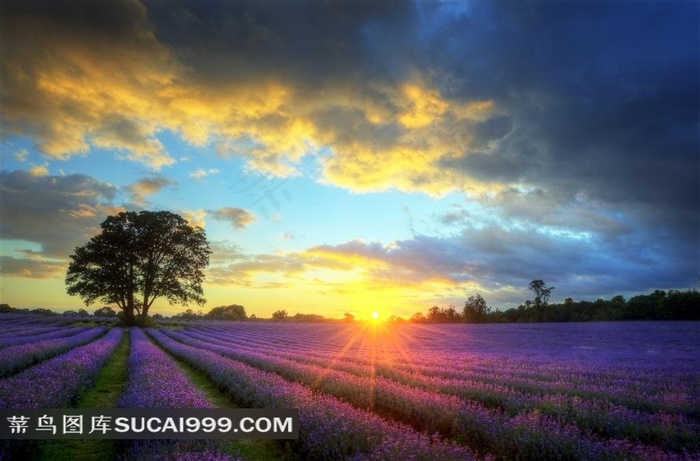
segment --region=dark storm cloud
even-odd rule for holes
[[[413,40],[417,12],[412,2],[213,2],[185,1],[179,2],[145,1],[159,37],[175,49],[181,60],[195,70],[197,77],[212,84],[277,76],[303,84],[329,85],[338,79],[347,81],[357,79],[358,73],[375,71],[378,63],[385,62],[390,55]]]
[[[684,232],[686,236],[697,226],[698,190],[700,75],[699,5],[695,2],[677,3],[534,3],[495,2],[475,5],[471,27],[464,35],[464,53],[481,53],[482,59],[464,61],[458,70],[469,82],[463,86],[464,94],[479,93],[506,108],[509,119],[487,121],[477,132],[477,136],[493,144],[478,146],[461,158],[443,161],[446,168],[459,168],[468,175],[499,182],[524,182],[544,188],[554,196],[569,198],[580,192],[615,207],[654,208],[666,220],[679,215],[690,225]]]
[[[31,242],[41,245],[42,250],[33,256],[66,259],[76,246],[83,244],[97,229],[106,216],[122,210],[112,205],[117,193],[117,187],[84,175],[52,176],[47,175],[39,176],[32,175],[25,171],[17,170],[12,172],[4,171],[0,174],[0,182],[2,189],[0,234],[3,240],[17,240]]]
[[[531,205],[514,208],[509,196],[493,206],[507,217],[547,225],[547,217],[537,211],[545,202],[553,212],[589,203],[589,211],[597,209],[598,219],[622,220],[636,231],[626,238],[620,227],[598,228],[598,236],[610,238],[610,246],[599,246],[598,251],[615,254],[619,245],[628,245],[640,252],[655,249],[659,261],[677,268],[666,283],[687,285],[700,273],[700,108],[700,22],[700,4],[693,2],[528,3],[494,2],[476,4],[470,12],[472,20],[462,39],[463,53],[480,58],[464,60],[453,70],[464,79],[462,97],[477,95],[494,99],[505,112],[504,118],[486,121],[475,132],[478,139],[460,158],[443,159],[442,166],[497,184],[519,184],[540,190],[527,195]],[[535,212],[527,219],[528,208]]]

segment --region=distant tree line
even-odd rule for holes
[[[567,297],[563,303],[547,305],[545,309],[536,313],[521,304],[518,308],[496,313],[493,318],[493,322],[570,322],[636,320],[700,320],[700,292],[693,290],[686,291],[672,290],[667,292],[662,290],[656,290],[650,294],[633,296],[628,301],[621,295],[615,296],[609,300],[601,299],[594,301],[576,301]]]
[[[656,290],[650,294],[634,296],[627,300],[621,294],[608,300],[600,299],[593,301],[575,301],[571,298],[566,298],[563,303],[548,303],[553,287],[549,287],[541,280],[533,280],[528,286],[535,296],[517,307],[502,311],[490,308],[481,294],[477,293],[469,297],[460,311],[452,305],[446,308],[433,306],[424,313],[416,312],[408,321],[416,323],[517,323],[540,322],[572,322],[638,320],[700,320],[700,291]],[[274,312],[270,319],[256,318],[255,314],[248,316],[243,305],[233,304],[213,308],[206,313],[189,309],[168,318],[160,314],[152,315],[152,320],[219,320],[242,321],[270,321],[294,323],[354,322],[356,317],[346,312],[343,319],[331,319],[318,314],[297,313],[291,316],[284,308]],[[52,310],[42,308],[26,309],[13,308],[7,304],[0,304],[0,313],[19,312],[47,315],[60,315]],[[94,311],[94,317],[116,317],[123,321],[124,314],[107,305]],[[62,315],[87,317],[91,315],[84,309],[64,311]],[[393,323],[407,322],[403,318],[392,315],[386,321]]]
[[[171,317],[171,319],[192,320],[200,319],[217,320],[226,320],[239,321],[248,320],[249,318],[246,313],[244,306],[235,304],[223,306],[212,308],[208,313],[204,313],[200,310],[196,312],[189,308],[182,312]],[[254,314],[251,318],[255,318]]]
[[[65,316],[74,316],[87,317],[92,315],[87,310],[83,308],[77,310],[67,310],[61,313],[60,314],[52,310],[44,308],[36,308],[32,309],[24,308],[15,308],[6,303],[2,303],[0,306],[0,313],[26,313],[50,316],[62,315]],[[117,317],[117,312],[112,308],[108,306],[104,306],[94,311],[93,315],[96,317]]]
[[[550,304],[548,300],[554,287],[547,288],[542,280],[533,280],[528,287],[535,295],[533,300],[529,300],[515,308],[502,311],[490,309],[480,294],[469,297],[461,311],[452,306],[445,308],[433,306],[425,314],[421,312],[416,313],[410,318],[410,322],[423,323],[516,323],[539,322],[573,322],[639,320],[700,320],[700,292],[693,290],[684,291],[674,290],[656,290],[650,294],[633,296],[627,301],[621,294],[608,300],[600,299],[593,301],[576,301],[567,297],[564,302]]]
[[[337,319],[330,319],[318,314],[309,314],[297,313],[291,316],[290,316],[286,310],[282,309],[274,312],[270,318],[274,321],[280,322],[301,323],[313,323],[328,322],[332,321],[337,322]],[[354,321],[354,315],[345,312],[343,321]]]

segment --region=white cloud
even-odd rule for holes
[[[202,168],[201,168],[189,173],[189,176],[197,180],[200,180],[208,176],[215,175],[220,173],[220,169],[213,168],[206,170]]]

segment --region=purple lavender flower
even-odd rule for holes
[[[271,408],[300,408],[300,437],[297,448],[305,459],[401,459],[401,453],[413,453],[414,459],[429,460],[465,460],[476,459],[474,453],[466,447],[453,445],[421,434],[402,424],[389,422],[368,411],[361,410],[332,397],[314,392],[307,387],[286,380],[277,375],[259,370],[237,361],[226,358],[204,349],[179,343],[164,334],[149,328],[148,333],[167,350],[207,373],[213,381],[227,389],[244,406]]]
[[[103,337],[85,345],[73,349],[39,364],[28,368],[13,376],[0,380],[0,408],[58,408],[70,405],[80,390],[89,386],[123,337],[123,331],[120,327],[111,330]]]
[[[48,339],[35,341],[8,347],[3,349],[0,358],[0,378],[7,376],[23,368],[89,342],[102,335],[107,331],[107,327],[97,327],[81,332],[69,337]]]
[[[173,359],[150,341],[140,328],[130,328],[130,352],[128,362],[129,375],[126,389],[119,402],[119,407],[132,408],[211,408],[212,406],[202,391],[197,388],[180,369]],[[227,455],[219,452],[215,442],[203,440],[187,441],[163,440],[139,440],[126,443],[126,460],[198,460],[226,461],[232,459]]]
[[[172,358],[165,353],[151,342],[139,328],[131,328],[130,333],[131,347],[128,361],[129,375],[126,389],[119,403],[119,407],[136,408],[212,408],[211,404],[206,397],[182,372]]]

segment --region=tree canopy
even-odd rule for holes
[[[244,306],[233,304],[232,305],[215,307],[205,316],[206,318],[222,320],[247,320],[248,318]]]
[[[97,300],[106,303],[114,303],[122,310],[126,324],[134,324],[136,320],[135,312],[142,319],[146,318],[155,298],[166,298],[170,304],[179,303],[185,305],[191,302],[201,305],[205,303],[202,286],[204,279],[204,269],[208,265],[211,252],[203,228],[190,226],[180,215],[165,211],[143,211],[138,212],[124,212],[108,217],[101,225],[101,232],[72,254],[66,277],[68,295],[79,295],[88,306]]]

